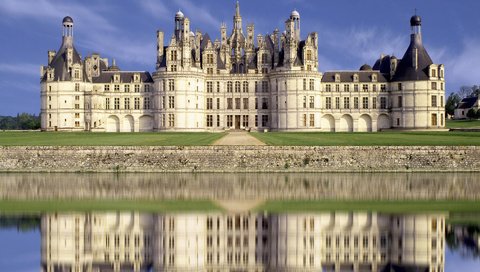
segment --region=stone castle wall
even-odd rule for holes
[[[184,147],[120,147],[0,147],[0,172],[283,172],[380,172],[391,171],[395,172],[424,171],[436,172],[441,171],[471,171],[480,172],[480,147],[377,147],[373,146],[363,147],[310,147],[276,146],[206,146]]]

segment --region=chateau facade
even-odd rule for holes
[[[43,272],[64,271],[184,271],[336,271],[414,271],[443,272],[445,261],[445,214],[422,214],[400,215],[359,212],[341,213],[265,214],[222,214],[218,213],[202,214],[158,214],[120,213],[108,213],[46,214],[41,218],[41,238],[42,242],[41,267]]]
[[[382,55],[373,66],[363,65],[359,70],[319,72],[318,61],[318,33],[309,33],[305,39],[301,39],[300,14],[294,10],[285,23],[285,31],[274,30],[273,34],[255,36],[254,25],[248,25],[244,31],[240,8],[237,2],[232,29],[227,35],[227,25],[221,24],[221,40],[212,40],[208,34],[191,32],[190,21],[182,12],[176,12],[174,33],[165,47],[164,32],[157,31],[157,51],[156,70],[151,74],[145,71],[121,71],[114,61],[110,64],[108,60],[95,53],[82,59],[75,48],[73,41],[73,18],[65,17],[63,21],[63,42],[58,52],[48,51],[48,65],[41,68],[41,126],[43,131],[96,131],[119,132],[156,131],[221,131],[231,129],[241,129],[283,131],[376,131],[393,128],[404,129],[435,129],[444,127],[444,98],[445,94],[444,65],[434,64],[422,43],[421,19],[418,15],[411,18],[411,42],[402,59],[391,56]]]

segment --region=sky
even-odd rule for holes
[[[0,115],[15,115],[22,112],[38,114],[40,109],[40,66],[47,65],[47,51],[60,49],[63,17],[67,15],[74,18],[74,43],[82,58],[96,51],[111,60],[115,58],[120,69],[129,70],[155,71],[156,33],[157,29],[164,30],[167,44],[172,33],[175,12],[181,10],[191,21],[191,29],[209,33],[212,39],[220,38],[220,24],[224,21],[231,32],[235,0],[20,0],[0,0],[0,35],[1,39],[0,62]],[[422,28],[424,44],[435,63],[443,63],[446,67],[447,93],[458,90],[460,86],[480,84],[480,69],[476,68],[480,60],[480,22],[478,18],[479,0],[337,0],[333,1],[319,0],[240,0],[244,29],[249,22],[255,24],[255,34],[271,34],[275,28],[284,31],[284,22],[295,8],[301,15],[302,39],[310,32],[319,33],[319,67],[321,72],[332,70],[355,70],[365,63],[372,65],[381,54],[393,54],[401,59],[408,46],[410,30],[409,20],[416,10],[423,20]]]

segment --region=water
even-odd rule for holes
[[[303,210],[273,212],[226,205],[224,211],[176,211],[150,212],[146,210],[42,212],[30,214],[0,212],[0,271],[256,271],[480,271],[480,213],[418,210],[403,212],[353,211],[325,210],[317,211],[307,207]],[[0,174],[0,194],[3,199],[112,199],[147,200],[212,199],[240,206],[258,199],[267,200],[285,200],[328,199],[337,201],[350,200],[394,199],[398,201],[446,199],[478,199],[480,188],[477,181],[478,174],[461,173],[423,174],[336,174]]]

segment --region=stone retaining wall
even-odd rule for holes
[[[373,146],[365,147],[298,147],[276,146],[219,146],[173,147],[120,147],[0,147],[0,171],[7,172],[278,172],[282,171],[293,172],[333,172],[337,171],[352,172],[413,171],[480,171],[480,147],[377,147]]]

